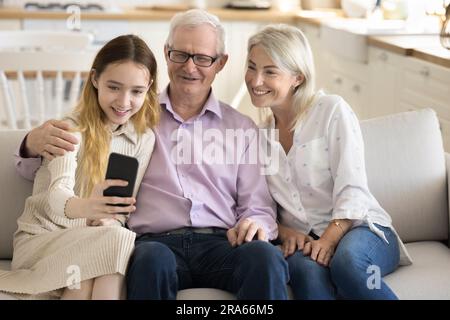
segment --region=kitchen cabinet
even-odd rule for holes
[[[365,114],[367,118],[378,117],[402,111],[398,104],[398,95],[400,84],[401,64],[402,56],[374,47],[369,47],[369,70],[370,78],[368,107]]]
[[[17,19],[1,19],[0,22],[0,30],[20,30],[21,28],[21,20]]]
[[[316,71],[316,89],[324,89],[327,93],[340,95],[346,100],[360,119],[367,119],[367,113],[369,97],[368,82],[368,68],[367,64],[347,59],[331,53],[325,49],[321,35],[321,29],[320,25],[304,23],[299,23],[298,27],[303,31],[309,42],[313,52]]]
[[[431,108],[435,110],[438,116],[442,132],[445,150],[450,152],[450,69],[433,64],[411,57],[404,57],[402,60],[399,82],[398,101],[399,111],[406,111],[424,108]]]
[[[327,70],[327,62],[330,58],[328,53],[324,50],[321,44],[321,29],[319,25],[315,25],[306,23],[299,23],[298,26],[302,31],[308,40],[310,44],[313,54],[315,64],[316,74],[316,88],[326,88],[327,78],[329,74]]]
[[[369,93],[368,86],[370,85],[369,80],[369,69],[367,64],[357,62],[333,55],[333,56],[330,55],[328,63],[330,76],[327,77],[327,83],[325,87],[328,92],[332,94],[336,94],[342,96],[351,107],[358,117],[360,119],[366,119],[369,105]]]

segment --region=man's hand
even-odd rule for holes
[[[263,228],[256,222],[249,218],[246,218],[238,223],[235,227],[232,228],[227,231],[227,236],[228,240],[233,247],[238,246],[245,242],[249,242],[253,240],[254,236],[257,235],[257,239],[260,240],[267,241],[267,237],[265,232]]]
[[[66,151],[74,151],[74,144],[78,144],[78,139],[67,131],[70,129],[70,125],[66,122],[55,120],[49,120],[38,127],[29,132],[26,138],[24,152],[24,157],[36,157],[41,156],[49,160],[51,160],[58,156],[64,155]]]
[[[303,250],[303,254],[306,256],[310,255],[310,258],[315,261],[319,264],[323,266],[327,267],[334,253],[336,245],[332,242],[322,237],[323,238],[306,243]]]
[[[279,230],[278,237],[282,243],[281,247],[284,257],[290,256],[298,250],[303,250],[306,243],[310,242],[312,240],[309,236],[288,227],[278,224],[278,232]]]

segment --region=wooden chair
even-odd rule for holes
[[[89,35],[72,32],[53,32],[9,31],[0,33],[0,105],[3,112],[1,126],[12,129],[23,128],[28,129],[45,121],[50,118],[59,118],[76,104],[83,81],[87,76],[93,60],[95,52],[87,49],[93,38]]]

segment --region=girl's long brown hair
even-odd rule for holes
[[[100,106],[98,100],[98,92],[89,77],[85,83],[81,99],[75,109],[75,116],[78,126],[76,130],[81,132],[83,141],[80,153],[77,176],[81,178],[80,189],[80,196],[85,197],[89,196],[94,185],[104,179],[107,164],[107,160],[110,150],[111,132],[107,122],[107,118]],[[143,66],[149,70],[151,83],[142,108],[130,118],[138,134],[144,133],[147,129],[155,126],[159,120],[160,110],[157,93],[157,65],[156,60],[152,52],[143,40],[134,35],[124,35],[115,38],[110,41],[96,54],[91,70],[91,74],[95,69],[95,76],[99,77],[109,64],[131,61]]]

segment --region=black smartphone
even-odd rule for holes
[[[137,174],[139,164],[136,158],[117,153],[111,153],[109,157],[107,170],[105,179],[117,179],[124,180],[128,181],[128,185],[124,187],[115,186],[105,189],[103,193],[104,197],[105,196],[132,197]],[[126,206],[128,205],[122,204],[116,204],[116,206]]]

